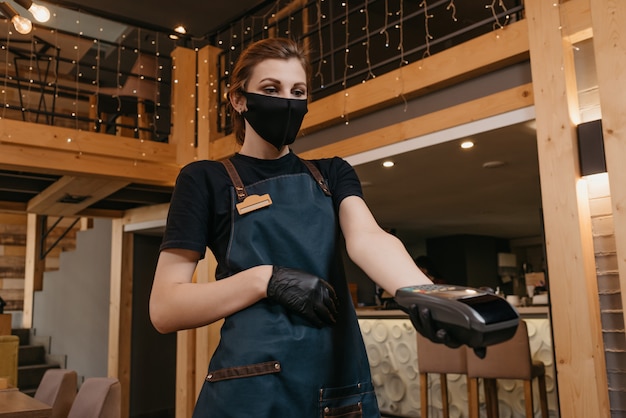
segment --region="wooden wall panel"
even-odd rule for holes
[[[561,417],[610,417],[603,345],[600,322],[598,295],[587,192],[584,182],[580,182],[575,127],[579,114],[572,45],[565,40],[561,29],[561,18],[558,4],[541,0],[526,0],[525,6],[528,23],[532,78],[535,95],[535,111],[548,269],[551,286],[552,321],[557,369]]]

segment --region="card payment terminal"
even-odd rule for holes
[[[397,290],[395,297],[397,303],[408,311],[427,308],[435,328],[445,330],[455,341],[473,348],[479,349],[508,340],[515,334],[519,321],[519,313],[506,300],[492,293],[473,288],[451,285],[444,285],[431,284],[405,287]]]

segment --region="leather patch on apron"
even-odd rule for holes
[[[323,412],[323,418],[362,418],[362,407],[360,402],[357,404],[334,408],[326,407]]]
[[[280,362],[276,361],[269,361],[267,362],[235,367],[221,369],[209,372],[205,379],[207,382],[215,382],[223,380],[242,378],[263,375],[274,373],[279,373],[281,370]]]

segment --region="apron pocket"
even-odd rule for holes
[[[350,405],[342,407],[334,408],[329,407],[325,407],[323,411],[323,418],[362,418],[362,406],[360,402],[355,405]]]
[[[371,383],[360,383],[354,385],[332,388],[325,388],[320,390],[320,404],[321,412],[320,416],[324,418],[357,418],[375,416],[379,416],[378,412],[376,399],[373,387]]]
[[[279,373],[281,370],[281,366],[279,361],[267,361],[269,362],[258,363],[244,366],[240,366],[220,369],[213,371],[209,371],[205,379],[208,382],[215,382],[225,380],[257,376],[275,373]]]

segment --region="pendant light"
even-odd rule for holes
[[[0,12],[7,18],[12,22],[17,32],[21,34],[27,34],[31,32],[32,28],[32,22],[28,19],[24,17],[19,15],[15,9],[9,4],[5,2],[0,2]]]
[[[47,22],[50,18],[50,12],[48,8],[42,5],[35,3],[31,0],[15,0],[16,3],[23,7],[30,12],[37,21],[42,23]]]

